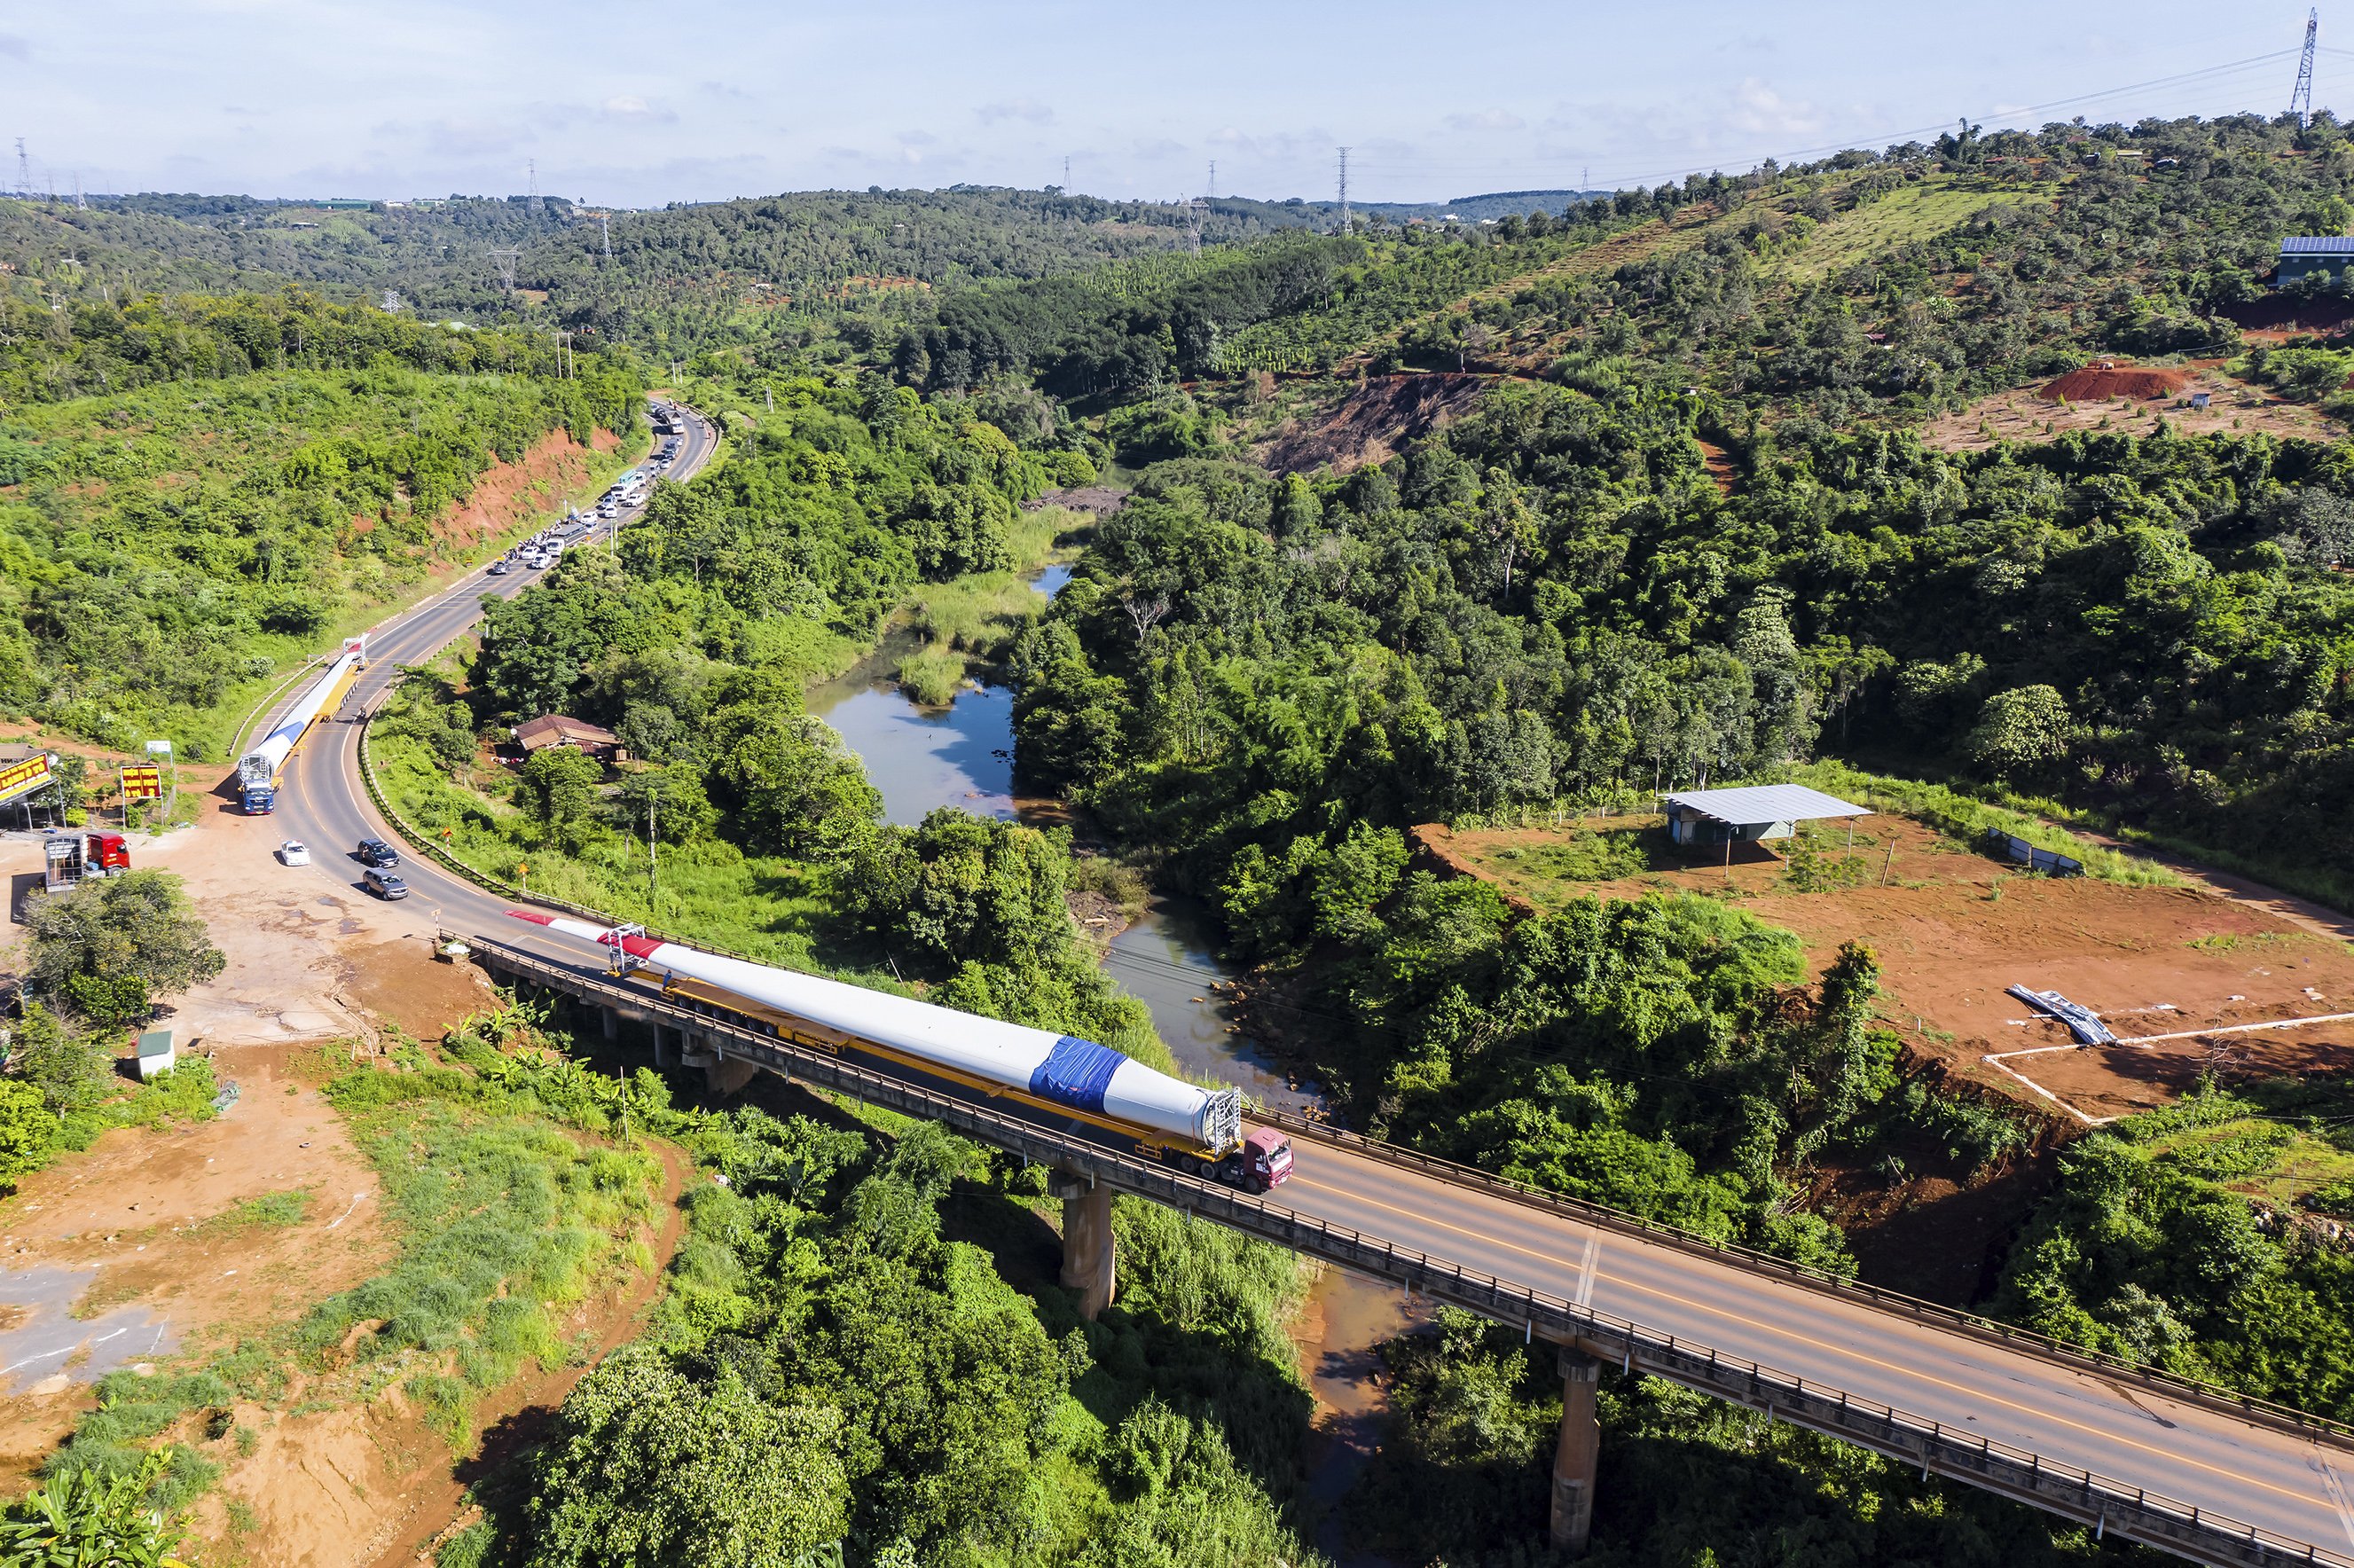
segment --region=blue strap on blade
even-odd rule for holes
[[[1057,1040],[1045,1059],[1034,1070],[1029,1084],[1032,1092],[1052,1101],[1091,1111],[1103,1110],[1104,1096],[1115,1072],[1128,1058],[1121,1053],[1094,1042],[1066,1035]]]

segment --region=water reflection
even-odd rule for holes
[[[1257,1041],[1235,1029],[1229,1010],[1212,986],[1229,972],[1216,957],[1215,928],[1208,910],[1197,900],[1173,895],[1154,897],[1141,918],[1112,940],[1106,966],[1122,988],[1146,1003],[1159,1033],[1182,1067],[1191,1073],[1238,1085],[1255,1102],[1298,1113],[1322,1105],[1312,1086],[1294,1086]]]
[[[890,681],[888,672],[896,661],[886,654],[811,693],[809,710],[832,726],[863,761],[869,779],[882,794],[885,819],[895,824],[915,826],[937,805],[954,805],[979,816],[1013,817],[1012,693],[1007,688],[987,685],[963,689],[947,708],[919,708]]]

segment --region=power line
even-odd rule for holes
[[[2287,112],[2296,116],[2301,133],[2308,128],[2315,55],[2317,37],[2317,7],[2309,8],[2308,20],[2301,53],[2299,67]]]

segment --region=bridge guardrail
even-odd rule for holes
[[[1424,1153],[1287,1112],[1254,1111],[1252,1118],[1294,1135],[1353,1150],[1378,1160],[1488,1192],[1514,1202],[1625,1235],[1638,1237],[1837,1297],[1861,1300],[2082,1372],[2130,1379],[2150,1390],[2307,1436],[2323,1436],[2354,1448],[2354,1426],[2061,1340],[2038,1332],[1909,1296],[1570,1196],[1552,1192],[1465,1164]]]
[[[1935,1472],[2221,1568],[2281,1568],[2291,1563],[2354,1568],[2354,1559],[2070,1466],[1770,1369],[1590,1308],[1292,1211],[1272,1202],[1062,1134],[978,1102],[964,1100],[677,1006],[654,994],[546,960],[494,938],[472,935],[476,960],[600,1004],[629,1009],[714,1039],[722,1050],[792,1077],[910,1116],[932,1119],[1023,1156],[1447,1301],[1559,1343],[1801,1425]]]

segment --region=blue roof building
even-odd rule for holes
[[[2291,237],[2283,238],[2273,281],[2274,287],[2282,287],[2316,272],[2326,273],[2334,280],[2342,278],[2348,267],[2354,264],[2354,237]]]

